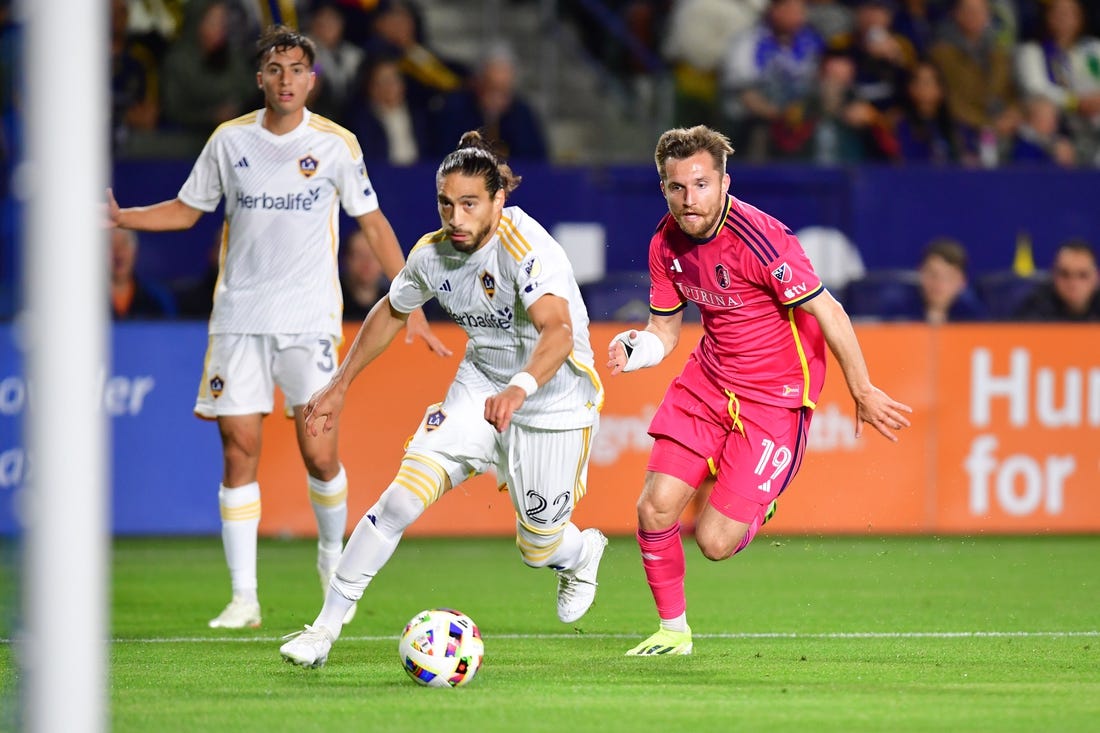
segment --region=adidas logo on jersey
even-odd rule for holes
[[[238,169],[250,167],[246,157],[243,157],[233,166]]]
[[[449,280],[445,280],[442,285],[439,286],[438,290],[445,292],[452,292],[452,287]]]

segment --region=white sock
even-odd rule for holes
[[[581,567],[586,558],[584,556],[584,546],[580,531],[573,523],[569,522],[564,527],[561,541],[558,547],[547,561],[547,565],[555,569],[575,570]]]
[[[330,579],[339,561],[340,555],[339,551],[330,551],[323,548],[318,545],[317,567],[318,573],[322,583],[322,588],[327,588]]]
[[[257,602],[257,532],[261,514],[260,489],[256,481],[240,487],[230,488],[220,485],[218,497],[222,522],[222,535],[224,552],[231,579],[233,597],[252,602]]]
[[[660,626],[662,629],[676,632],[688,632],[688,626],[686,620],[686,612],[672,619],[660,619]]]
[[[358,601],[373,578],[391,557],[402,535],[386,536],[375,526],[370,510],[361,520],[349,539],[339,562],[336,573],[327,590],[324,605],[314,624],[324,627],[337,636],[342,628],[344,617],[351,605]]]
[[[309,496],[316,520],[318,529],[319,568],[320,570],[321,553],[340,555],[347,523],[347,496],[348,484],[345,470],[342,464],[338,474],[329,481],[323,481],[312,476],[308,476]]]

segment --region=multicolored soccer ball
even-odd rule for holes
[[[466,685],[473,679],[481,664],[484,653],[484,645],[478,628],[471,618],[460,612],[452,609],[429,609],[419,613],[408,622],[400,638],[398,649],[402,666],[411,678],[419,684],[431,687],[456,687]]]

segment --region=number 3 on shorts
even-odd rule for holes
[[[327,373],[332,371],[335,367],[335,359],[333,353],[333,345],[331,340],[325,339],[320,339],[319,342],[321,349],[322,360],[317,362],[317,367],[323,372]]]

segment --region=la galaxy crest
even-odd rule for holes
[[[441,427],[447,416],[440,406],[428,413],[425,419],[425,430],[429,432]]]
[[[313,176],[317,171],[319,165],[319,161],[311,155],[306,155],[305,157],[298,159],[299,171],[304,177],[309,178]]]
[[[483,289],[489,298],[492,299],[495,294],[495,279],[492,274],[487,271],[483,271],[480,278]]]
[[[224,389],[224,380],[218,375],[216,374],[209,379],[209,388],[212,396],[216,399],[220,396]]]

